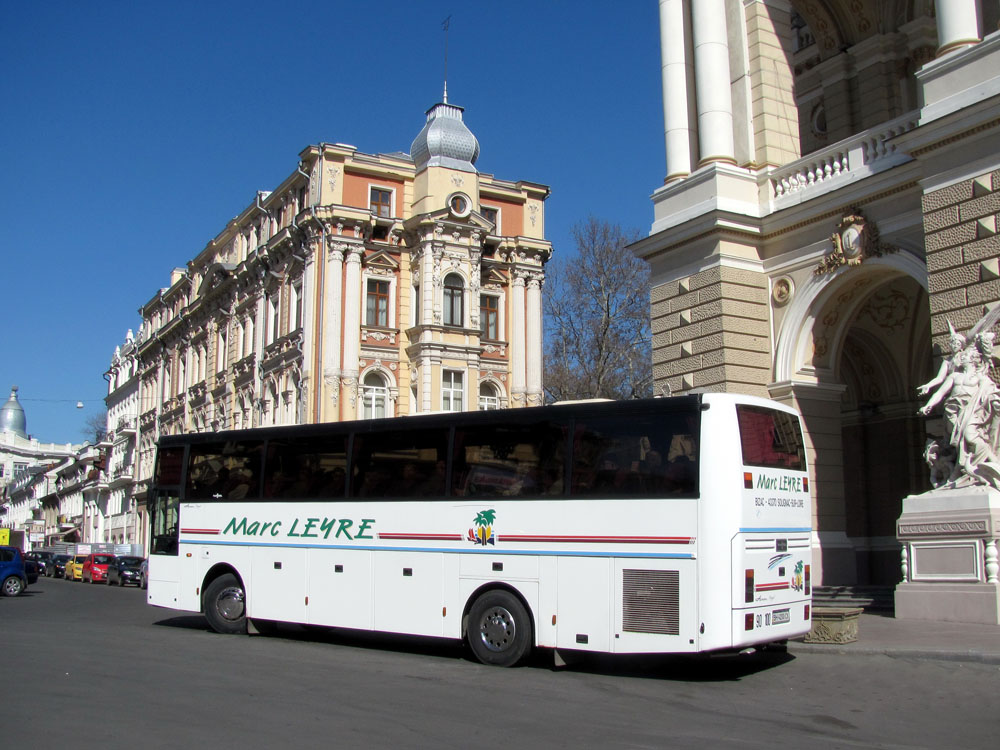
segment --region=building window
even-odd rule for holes
[[[384,377],[376,372],[372,372],[365,376],[362,386],[362,394],[363,418],[368,419],[383,418],[387,416],[388,391]]]
[[[267,344],[273,343],[278,334],[278,323],[279,307],[277,294],[269,294],[266,298],[266,330],[265,332]]]
[[[458,274],[450,274],[444,279],[443,314],[444,325],[460,327],[464,325],[464,309],[463,305],[464,289],[463,279]]]
[[[388,327],[389,323],[389,292],[390,286],[388,281],[369,279],[367,283],[366,312],[366,325]]]
[[[220,328],[218,334],[218,341],[216,371],[219,372],[225,369],[227,365],[227,332],[225,328]]]
[[[482,337],[489,340],[499,340],[499,298],[493,295],[484,295],[480,295],[480,329]]]
[[[482,216],[493,224],[494,224],[493,234],[498,235],[500,234],[499,214],[499,209],[485,205],[481,207],[480,212]]]
[[[498,392],[496,387],[489,383],[481,383],[479,391],[479,410],[498,410],[500,407],[500,401]]]
[[[413,286],[412,303],[413,317],[412,324],[415,326],[421,324],[421,307],[420,286]]]
[[[291,304],[291,312],[292,318],[290,322],[290,331],[298,330],[302,325],[302,312],[303,300],[302,295],[303,287],[301,282],[292,285],[291,290],[292,295]]]
[[[447,411],[462,411],[463,407],[463,372],[445,370],[443,374],[442,383],[442,410]]]
[[[373,187],[370,190],[370,210],[376,217],[389,218],[391,215],[391,210],[392,190]]]

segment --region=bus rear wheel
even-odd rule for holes
[[[209,584],[204,595],[204,612],[211,628],[221,634],[243,634],[247,633],[246,600],[244,586],[234,574],[224,574]]]
[[[533,639],[530,620],[527,611],[518,598],[509,592],[502,590],[495,590],[484,593],[477,599],[470,610],[467,633],[468,644],[474,656],[482,663],[495,666],[510,667],[520,663],[530,652]]]

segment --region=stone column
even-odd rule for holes
[[[698,0],[691,5],[694,54],[700,164],[715,161],[735,162],[730,68],[725,9],[725,0]]]
[[[542,309],[541,294],[542,278],[541,274],[534,274],[527,279],[526,310],[526,338],[525,342],[526,402],[529,406],[541,405],[543,401],[542,394]]]
[[[960,48],[974,45],[981,41],[976,0],[935,0],[936,19],[939,45],[937,52],[938,57]]]
[[[511,324],[511,355],[510,359],[512,372],[511,405],[515,407],[525,406],[526,401],[526,364],[525,360],[526,340],[525,299],[525,277],[522,272],[515,271],[512,279]]]
[[[351,247],[347,252],[344,288],[342,384],[347,403],[341,403],[340,415],[344,419],[355,419],[357,410],[358,364],[360,353],[361,299],[361,264],[363,249],[359,247]]]
[[[346,243],[335,243],[327,249],[323,313],[324,319],[318,323],[322,328],[323,336],[322,375],[325,388],[334,407],[333,412],[334,418],[339,412],[339,401],[341,349],[342,295],[344,254],[347,247]],[[317,417],[321,421],[329,421],[323,415],[328,413],[324,403],[320,408],[321,414]]]
[[[692,73],[692,67],[687,55],[686,31],[684,0],[659,0],[662,71],[662,90],[665,132],[667,182],[687,175],[691,172],[692,134],[689,104],[689,83]]]

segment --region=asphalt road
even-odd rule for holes
[[[769,654],[724,658],[591,658],[571,668],[554,670],[546,657],[517,669],[490,668],[471,661],[460,648],[448,643],[283,627],[270,636],[220,636],[209,631],[202,616],[148,607],[140,590],[43,579],[23,597],[0,600],[0,637],[2,641],[0,747],[33,749],[212,748],[564,748],[983,748],[995,745],[1000,724],[1000,667],[987,665],[870,656]]]

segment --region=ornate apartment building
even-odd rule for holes
[[[544,203],[550,190],[533,182],[504,180],[475,170],[480,145],[462,120],[463,108],[444,102],[433,106],[409,153],[366,154],[349,145],[324,143],[304,149],[297,167],[273,192],[262,192],[184,267],[175,269],[169,284],[141,307],[142,325],[134,341],[137,385],[137,480],[149,478],[157,439],[161,434],[404,415],[433,411],[523,407],[542,403],[542,284],[552,245],[544,238]]]
[[[998,216],[1000,205],[1000,2],[965,0],[659,0],[667,178],[653,193],[654,217],[650,235],[632,248],[652,266],[653,375],[662,389],[678,393],[698,389],[748,392],[792,403],[803,412],[814,488],[814,579],[829,584],[894,584],[900,580],[900,548],[894,534],[903,496],[930,488],[921,456],[927,435],[942,428],[915,415],[922,404],[916,388],[932,378],[938,356],[947,353],[948,322],[967,331],[1000,296]]]

